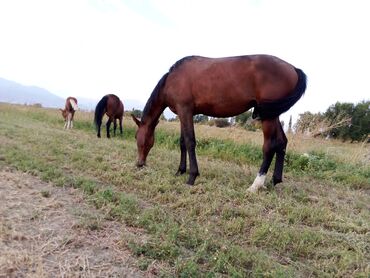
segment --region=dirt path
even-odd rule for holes
[[[59,188],[44,182],[33,176],[8,169],[0,169],[0,277],[145,277],[152,276],[147,272],[142,272],[134,267],[135,260],[125,248],[122,242],[122,229],[127,229],[120,224],[105,220],[100,212],[87,205],[79,192],[71,188]]]

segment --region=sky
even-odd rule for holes
[[[308,75],[308,85],[305,96],[291,109],[281,117],[286,122],[292,114],[294,122],[300,112],[323,112],[332,104],[338,101],[355,103],[370,99],[370,89],[368,84],[370,59],[369,17],[370,3],[365,0],[313,0],[309,1],[291,0],[224,0],[16,0],[0,0],[0,77],[26,85],[42,87],[62,97],[75,96],[98,99],[109,93],[116,93],[122,100],[133,99],[145,103],[158,81],[178,59],[190,55],[198,55],[210,57],[221,57],[254,54],[269,54],[277,56],[303,70]]]

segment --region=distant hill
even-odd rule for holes
[[[4,102],[18,104],[25,104],[30,105],[38,103],[44,107],[57,108],[63,108],[65,104],[65,99],[52,93],[45,89],[39,87],[33,86],[26,86],[13,81],[7,80],[0,77],[0,102]],[[96,105],[100,99],[92,99],[76,96],[78,103],[79,108],[83,110],[95,110]],[[122,100],[124,104],[125,111],[130,111],[136,109],[143,110],[145,103],[137,100],[127,99],[122,98],[123,95],[117,94]],[[166,118],[171,118],[175,116],[168,108],[164,111]]]
[[[25,86],[21,84],[1,78],[0,79],[0,101],[3,102],[13,103],[20,104],[31,104],[40,103],[44,107],[51,107],[55,108],[64,106],[65,100],[62,98],[42,88],[34,86]]]

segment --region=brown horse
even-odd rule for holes
[[[193,122],[193,115],[200,114],[216,117],[232,117],[254,107],[254,117],[261,119],[264,137],[263,152],[263,161],[257,176],[249,190],[253,192],[264,186],[265,178],[274,155],[276,154],[276,160],[273,178],[274,185],[282,181],[283,166],[287,140],[279,120],[279,115],[286,111],[296,103],[304,93],[306,88],[306,76],[303,71],[276,57],[267,55],[251,55],[245,56],[218,58],[210,58],[195,56],[186,57],[175,63],[168,72],[161,78],[146,104],[141,121],[133,116],[138,128],[136,135],[138,151],[137,167],[145,165],[147,156],[154,143],[154,131],[163,110],[168,107],[179,116],[181,127],[180,145],[181,155],[180,164],[176,174],[182,174],[186,172],[186,151],[189,155],[190,165],[188,184],[193,185],[199,173],[195,151],[196,143]]]
[[[69,129],[73,128],[73,121],[75,112],[78,108],[77,103],[77,99],[73,97],[68,97],[66,100],[65,107],[64,109],[60,109],[60,110],[65,121],[64,129]]]
[[[116,120],[118,119],[119,121],[120,133],[123,134],[122,127],[122,123],[124,108],[122,101],[116,95],[112,94],[108,94],[101,99],[98,103],[96,107],[95,112],[94,122],[97,128],[97,137],[101,138],[100,130],[104,114],[108,115],[108,120],[106,124],[107,138],[110,138],[110,125],[112,121],[114,124],[114,135],[116,135],[116,131],[117,125]]]

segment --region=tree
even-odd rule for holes
[[[201,114],[197,114],[199,115],[195,115],[193,118],[194,123],[203,123],[208,122],[209,118],[208,116]]]
[[[370,101],[362,101],[355,106],[354,109],[352,116],[351,124],[349,128],[349,139],[352,141],[361,141],[366,139],[370,133]]]
[[[370,132],[370,101],[363,101],[355,105],[351,103],[342,103],[338,102],[330,106],[324,114],[318,113],[313,115],[311,112],[307,112],[300,114],[296,124],[294,129],[298,132],[312,134],[314,137],[319,136],[329,136],[333,138],[341,139],[344,141],[348,140],[355,141],[359,141],[366,140]]]
[[[292,116],[290,115],[288,126],[288,133],[292,133]]]
[[[215,126],[221,128],[230,126],[230,123],[227,118],[215,118]]]
[[[252,112],[248,111],[245,112],[240,114],[235,117],[235,122],[241,125],[242,126],[244,126],[247,122],[248,120],[252,119]]]
[[[136,109],[133,108],[131,112],[131,114],[138,118],[141,118],[142,117],[142,113],[144,112],[140,111],[142,110]]]
[[[313,114],[313,113],[307,111],[299,115],[298,119],[294,126],[295,131],[298,133],[307,134],[312,135],[317,133],[318,132],[323,131],[325,126],[324,119],[323,115],[320,113]]]
[[[330,130],[330,136],[334,138],[340,138],[346,140],[350,138],[350,129],[349,129],[352,116],[354,112],[354,104],[350,103],[342,103],[338,102],[330,106],[324,114],[325,119],[327,120],[330,126],[340,122],[345,122],[346,124],[341,125]]]

